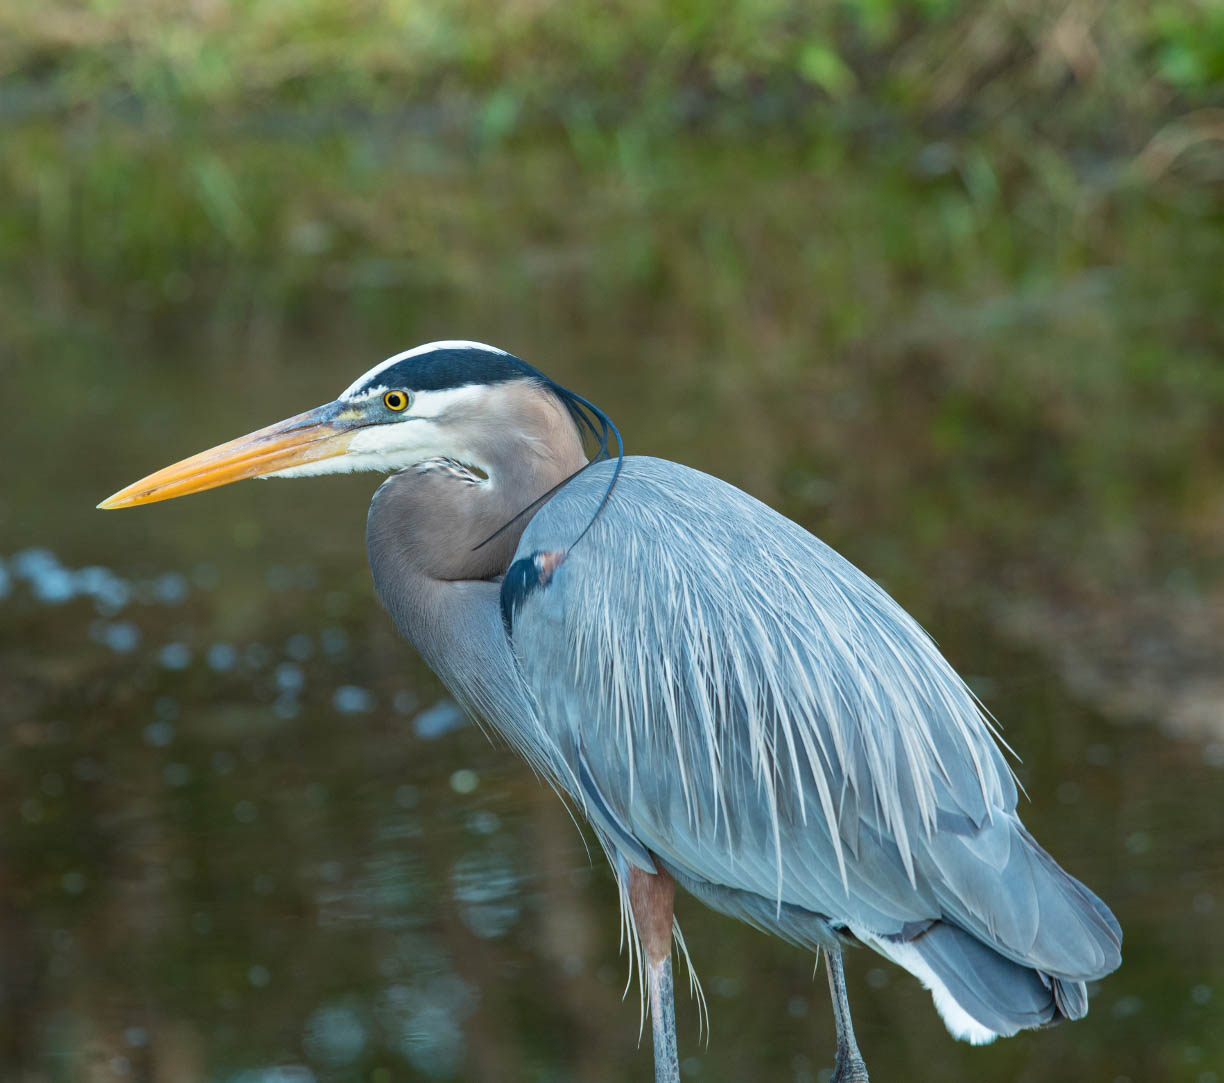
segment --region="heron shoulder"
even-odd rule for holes
[[[762,513],[806,534],[801,528],[740,489],[716,477],[676,462],[648,456],[626,456],[613,493],[592,531],[598,544],[615,544],[626,529],[650,531],[652,525],[668,518],[683,517],[701,509],[724,510],[733,513],[724,522],[730,535]],[[603,498],[616,465],[615,461],[596,463],[572,479],[537,512],[524,534],[518,554],[566,545],[587,525]]]

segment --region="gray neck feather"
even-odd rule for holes
[[[371,505],[367,525],[367,547],[375,589],[401,631],[451,689],[455,654],[466,652],[471,633],[469,607],[488,606],[497,617],[496,592],[460,589],[460,584],[499,579],[507,570],[522,532],[531,516],[525,515],[494,540],[480,545],[526,507],[586,463],[578,430],[564,405],[546,388],[531,380],[498,384],[462,415],[444,419],[473,451],[474,464],[488,479],[477,481],[453,469],[409,468],[390,477],[378,490]]]

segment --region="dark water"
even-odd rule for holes
[[[155,1080],[644,1079],[650,1046],[638,1047],[636,994],[622,998],[626,975],[610,878],[553,795],[462,718],[376,609],[362,563],[360,510],[369,481],[260,483],[119,516],[94,513],[87,502],[105,491],[68,479],[61,487],[77,532],[59,549],[34,544],[5,554],[0,575],[6,740],[3,752],[3,901],[5,1078]],[[860,1040],[877,1079],[1218,1080],[1224,1059],[1221,1018],[1224,911],[1222,764],[1197,743],[1168,740],[1153,726],[1117,727],[1070,698],[1042,662],[1004,647],[964,615],[938,629],[945,648],[1004,721],[1033,802],[1025,820],[1057,856],[1113,905],[1126,931],[1124,968],[1100,985],[1087,1021],[973,1050],[951,1041],[913,980],[864,951],[849,956],[851,992]],[[685,1078],[820,1080],[830,1067],[832,1031],[824,982],[804,955],[681,900],[678,907],[710,1005],[711,1035],[700,1039],[693,1002],[679,1004]],[[191,448],[140,448],[159,461]]]
[[[361,544],[371,477],[253,483],[121,514],[95,512],[96,501],[159,465],[329,399],[380,357],[433,337],[477,337],[512,348],[611,411],[633,451],[662,454],[720,474],[780,506],[882,580],[927,625],[1003,724],[1031,799],[1023,816],[1040,841],[1112,906],[1125,929],[1124,966],[1095,989],[1086,1021],[973,1049],[952,1041],[916,982],[864,950],[847,960],[857,1034],[875,1079],[1222,1083],[1224,1071],[1224,756],[1217,702],[1206,696],[1208,727],[1171,728],[1159,706],[1189,683],[1110,659],[1117,687],[1139,674],[1147,694],[1137,709],[1092,694],[1090,642],[1071,667],[1052,647],[1086,611],[1133,640],[1124,603],[1134,593],[1212,613],[1219,600],[1220,381],[1213,368],[1221,243],[1211,203],[1100,192],[1068,165],[1057,190],[1002,133],[940,150],[966,166],[931,174],[920,148],[883,146],[863,159],[818,139],[613,144],[592,164],[571,146],[547,144],[498,158],[400,146],[383,130],[286,139],[274,131],[163,134],[85,118],[73,141],[33,123],[12,156],[19,255],[5,262],[0,302],[0,705],[0,1079],[28,1081],[642,1080],[650,1073],[608,873],[560,804],[509,753],[466,724],[375,606]],[[821,1081],[832,1065],[833,1033],[824,980],[807,956],[680,899],[677,907],[711,1008],[708,1038],[689,998],[677,1007],[685,1079]],[[1038,600],[1051,615],[1037,635],[1016,637],[1008,618]],[[1185,657],[1218,658],[1218,641],[1203,635]],[[63,179],[62,201],[44,195],[46,178]]]

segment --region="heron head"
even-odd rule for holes
[[[481,452],[500,413],[504,414],[509,389],[525,387],[563,392],[538,371],[507,352],[475,342],[441,340],[390,357],[364,374],[340,394],[336,400],[175,463],[117,492],[98,506],[105,509],[127,507],[182,496],[250,477],[295,477],[368,470],[392,473],[431,459],[445,458],[482,468]]]

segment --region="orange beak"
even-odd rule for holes
[[[119,491],[99,504],[99,509],[116,509],[155,502],[202,491],[247,478],[263,476],[289,468],[344,454],[354,434],[362,426],[347,405],[330,403],[195,455],[156,472]]]

